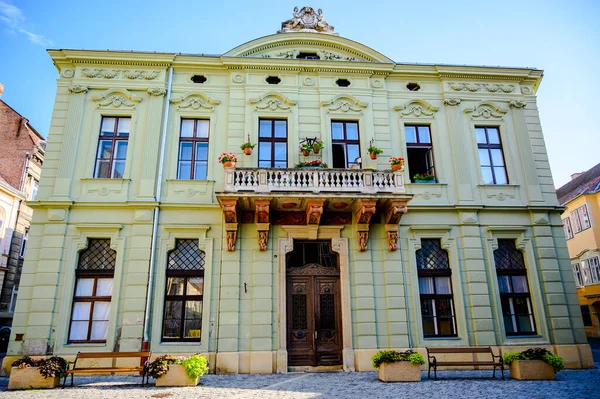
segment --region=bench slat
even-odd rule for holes
[[[143,367],[133,367],[129,368],[125,367],[120,367],[118,368],[85,368],[68,370],[67,373],[69,374],[92,373],[99,372],[97,373],[128,372],[136,372],[143,371]]]
[[[428,352],[431,353],[493,353],[493,352],[490,347],[484,348],[462,348],[458,347],[460,348],[428,348]]]
[[[87,359],[94,358],[126,358],[145,357],[149,357],[151,354],[151,352],[92,352],[79,352],[77,356],[78,359],[82,359],[87,358]]]
[[[453,362],[452,361],[448,362],[439,362],[439,361],[435,364],[438,366],[470,366],[485,365],[490,366],[497,365],[500,363],[496,362],[461,362],[457,361]]]

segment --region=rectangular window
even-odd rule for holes
[[[116,260],[116,251],[110,248],[110,239],[88,239],[88,248],[80,252],[76,274],[76,278],[68,340],[69,343],[105,343],[107,335],[111,300],[112,296],[115,264]]]
[[[20,252],[20,257],[22,258],[25,256],[28,239],[28,235],[29,229],[25,229],[25,231],[23,235],[22,240]]]
[[[507,336],[516,335],[531,335],[536,334],[534,318],[526,270],[523,253],[515,246],[515,240],[507,239],[498,239],[498,247],[494,252],[494,257],[500,295],[502,311],[505,329]]]
[[[583,322],[585,327],[592,327],[593,325],[591,315],[589,308],[589,306],[585,305],[581,305],[580,307],[582,315]]]
[[[573,238],[573,231],[571,225],[570,218],[568,217],[562,220],[565,236],[567,240]]]
[[[176,239],[176,248],[168,253],[166,278],[167,279],[163,318],[162,342],[174,341],[185,341],[200,342],[201,338],[204,279],[205,253],[199,249],[198,240],[188,239]]]
[[[423,327],[424,337],[446,337],[457,336],[456,323],[451,280],[451,272],[448,253],[442,249],[440,239],[421,239],[421,249],[416,251],[422,323]]]
[[[591,224],[588,212],[587,205],[583,205],[570,213],[570,217],[572,220],[575,233],[578,233],[591,227]]]
[[[429,126],[414,126],[410,125],[405,127],[409,175],[413,183],[415,174],[421,174],[419,175],[430,174],[435,175],[433,151],[430,128]]]
[[[600,262],[598,257],[595,257],[588,259],[588,263],[590,271],[591,279],[592,283],[595,284],[600,283]]]
[[[14,313],[16,307],[16,303],[18,294],[18,286],[13,286],[12,291],[11,298],[9,306],[9,312],[13,312]]]
[[[583,285],[583,279],[582,277],[580,268],[578,263],[573,263],[572,266],[574,275],[575,283],[577,287],[582,287]]]
[[[259,167],[270,168],[287,168],[287,120],[263,119],[259,119],[259,140],[258,144],[259,150]]]
[[[507,184],[508,180],[505,165],[500,135],[498,127],[475,127],[476,137],[480,161],[480,165],[483,178],[484,184]]]
[[[203,119],[181,119],[178,164],[177,179],[190,180],[207,180],[207,175],[208,155],[209,127],[210,121]]]
[[[360,166],[357,161],[360,156],[360,146],[358,122],[356,121],[332,121],[331,127],[332,135],[332,150],[333,168],[351,168],[354,166]]]
[[[37,195],[39,184],[37,180],[33,180],[32,187],[32,189],[30,199],[31,201],[35,200],[35,198]]]
[[[129,117],[102,117],[96,160],[94,178],[123,178],[127,152],[131,118]]]
[[[580,268],[584,286],[592,284],[591,270],[590,269],[589,260],[582,260],[580,263]]]

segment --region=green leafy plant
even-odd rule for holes
[[[541,360],[546,362],[551,365],[556,373],[564,369],[564,364],[563,360],[560,356],[552,354],[547,350],[543,348],[533,348],[520,352],[508,352],[504,354],[503,358],[505,365],[510,365],[513,361],[520,360]]]
[[[368,147],[368,151],[369,153],[380,154],[384,151],[378,148],[373,145],[372,145]]]
[[[317,167],[326,168],[328,167],[327,163],[323,162],[319,160],[312,160],[314,161],[304,162],[300,162],[295,165],[295,168],[310,167]]]
[[[313,148],[313,146],[308,143],[310,142],[307,141],[305,141],[299,145],[299,150],[302,152],[310,152]]]
[[[324,148],[324,145],[322,141],[323,140],[317,139],[315,140],[314,140],[312,148],[315,151],[319,151]]]
[[[37,367],[39,368],[39,373],[45,378],[64,377],[66,374],[68,363],[63,357],[53,356],[48,359],[43,359],[35,360],[28,356],[24,356],[12,363],[12,367],[22,368]]]
[[[414,180],[420,180],[431,181],[436,179],[436,176],[433,174],[426,173],[424,174],[415,174],[413,177]]]
[[[244,150],[245,148],[249,148],[253,149],[256,145],[257,144],[253,144],[250,142],[244,142],[240,147],[241,150]]]
[[[373,356],[372,360],[374,368],[378,368],[383,363],[393,363],[397,362],[408,361],[413,364],[424,364],[425,360],[421,354],[408,350],[404,352],[400,352],[393,350],[383,350],[378,352]]]
[[[186,359],[178,362],[185,367],[186,373],[189,379],[194,380],[199,377],[205,374],[208,370],[208,363],[207,359],[203,356],[197,354],[192,356],[191,356]]]
[[[189,379],[193,380],[205,374],[208,370],[208,362],[206,358],[198,353],[188,357],[167,355],[159,356],[147,365],[147,375],[156,379],[167,373],[169,365],[177,364],[184,366],[187,375]]]

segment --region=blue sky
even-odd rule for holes
[[[600,102],[600,77],[594,69],[600,64],[600,1],[596,0],[509,0],[501,1],[432,0],[425,2],[393,0],[380,0],[376,2],[322,0],[311,4],[285,0],[271,1],[222,1],[184,0],[110,1],[87,2],[70,0],[0,0],[0,80],[5,86],[2,99],[27,118],[40,133],[47,135],[55,93],[55,80],[58,76],[45,48],[114,49],[219,54],[252,39],[275,33],[282,21],[290,18],[294,5],[322,8],[326,20],[343,36],[371,47],[398,62],[405,62],[536,67],[544,70],[544,79],[538,94],[538,105],[555,183],[558,187],[567,182],[571,173],[585,170],[600,162],[598,120],[596,116]]]

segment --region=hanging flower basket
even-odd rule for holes
[[[380,154],[384,151],[378,148],[373,145],[372,145],[368,147],[368,151],[371,159],[375,160],[378,156],[378,154]]]
[[[235,154],[231,152],[228,153],[224,152],[218,157],[218,162],[223,164],[224,168],[230,168],[235,167],[236,163],[238,160]]]
[[[319,154],[320,150],[324,148],[324,145],[322,141],[323,140],[317,139],[313,142],[312,150],[313,149],[314,154]]]
[[[240,149],[242,149],[245,155],[251,155],[254,147],[257,145],[255,144],[253,144],[249,141],[247,141],[240,146]]]

